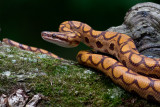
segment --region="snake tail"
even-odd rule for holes
[[[6,38],[5,37],[2,41],[7,44],[11,46],[13,46],[19,48],[23,50],[31,51],[32,52],[45,54],[52,57],[56,59],[63,59],[58,56],[46,50],[38,48],[25,45],[14,41]]]

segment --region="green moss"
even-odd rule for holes
[[[36,54],[31,52],[25,51],[12,47],[6,45],[0,46],[0,72],[1,76],[0,85],[0,93],[7,93],[12,91],[16,87],[21,87],[27,90],[31,90],[30,95],[40,93],[44,95],[46,99],[41,101],[40,105],[51,106],[77,106],[75,107],[84,106],[100,106],[104,107],[127,106],[143,106],[149,107],[153,106],[158,107],[156,104],[150,103],[143,99],[135,95],[133,95],[125,91],[115,84],[108,78],[103,74],[92,69],[84,67],[80,65],[76,62],[71,61],[54,59],[48,56],[40,54]]]

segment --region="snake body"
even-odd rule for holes
[[[130,92],[136,93],[140,95],[142,97],[149,100],[150,101],[156,101],[160,102],[160,81],[159,79],[155,79],[150,77],[143,76],[134,72],[130,69],[124,66],[124,65],[117,61],[112,58],[106,56],[90,53],[86,51],[80,51],[77,56],[77,60],[82,64],[95,68],[101,71],[111,78],[114,82]]]
[[[140,54],[136,48],[136,47],[133,40],[128,36],[127,35],[115,32],[99,31],[94,30],[88,25],[87,24],[76,21],[67,21],[65,22],[64,22],[60,25],[59,32],[42,32],[42,37],[43,39],[62,46],[67,47],[74,47],[76,46],[81,42],[85,43],[88,46],[94,49],[103,53],[107,53],[114,56],[125,66],[136,72],[147,75],[155,75],[159,77],[160,77],[160,59],[156,59],[150,58]]]
[[[19,48],[25,50],[34,52],[39,53],[45,54],[54,58],[59,59],[64,59],[62,58],[61,58],[58,56],[46,50],[34,47],[33,47],[23,44],[17,42],[6,38],[5,37],[2,41],[9,45]]]
[[[137,50],[133,40],[128,36],[127,35],[115,32],[99,31],[94,30],[88,25],[84,23],[76,21],[66,21],[61,24],[60,23],[59,32],[53,32],[45,31],[41,33],[42,38],[47,41],[51,42],[64,47],[73,47],[77,46],[80,42],[82,42],[95,50],[115,56],[118,60],[118,61],[112,58],[102,55],[95,54],[88,52],[84,51],[80,51],[77,56],[77,59],[79,63],[87,65],[87,66],[95,68],[102,71],[103,72],[108,76],[116,83],[123,87],[125,89],[131,92],[135,92],[145,99],[149,99],[154,100],[160,102],[160,80],[158,79],[149,77],[149,75],[154,76],[160,77],[160,59],[156,59],[150,58],[140,54]],[[8,42],[9,45],[10,44],[14,45],[14,44],[10,39],[10,43],[9,43],[8,38],[4,40]],[[17,47],[21,47],[22,46],[17,43],[15,43]],[[28,49],[28,46],[23,46],[27,48],[24,49]],[[144,74],[146,76],[144,76],[140,74]],[[48,54],[47,52],[44,53]]]

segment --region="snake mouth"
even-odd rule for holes
[[[62,39],[57,36],[58,35],[53,34],[53,32],[46,31],[42,31],[44,32],[41,32],[41,36],[44,40],[49,42],[60,46],[65,47],[69,48],[70,46],[70,42],[67,42],[66,40],[62,38]],[[67,47],[67,46],[68,46],[69,47]]]
[[[68,37],[67,35],[66,37],[66,33],[61,32],[57,32],[43,31],[42,33],[41,31],[41,36],[44,40],[57,45],[63,47],[70,48],[75,47],[80,43],[78,41],[74,40],[75,41],[70,41]]]

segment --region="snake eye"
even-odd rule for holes
[[[56,34],[52,34],[52,38],[55,38],[56,36]]]

